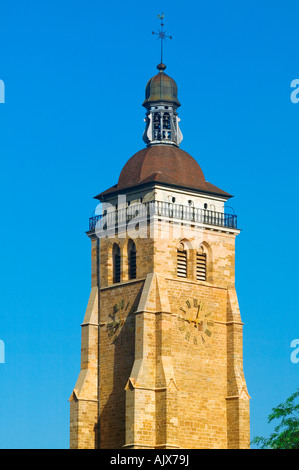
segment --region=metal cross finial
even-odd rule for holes
[[[163,41],[167,39],[166,38],[172,39],[172,36],[169,36],[165,34],[164,27],[163,18],[164,20],[164,13],[160,14],[162,15],[157,15],[157,18],[161,20],[161,30],[160,28],[159,32],[152,32],[152,34],[154,34],[158,35],[158,39],[161,39],[161,63],[163,63]]]

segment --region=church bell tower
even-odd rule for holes
[[[100,207],[90,220],[87,234],[91,241],[92,274],[90,296],[82,327],[80,374],[70,398],[70,448],[137,449],[170,449],[249,448],[249,397],[243,372],[242,324],[235,287],[235,238],[239,233],[236,216],[226,211],[225,204],[231,195],[206,181],[202,169],[193,157],[179,147],[182,140],[177,109],[180,105],[176,82],[165,73],[166,66],[160,62],[157,74],[147,82],[143,105],[146,110],[144,138],[146,147],[134,154],[127,162],[121,172],[117,184],[96,196]]]

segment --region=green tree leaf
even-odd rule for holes
[[[280,421],[275,428],[273,433],[268,438],[257,436],[252,440],[251,444],[257,445],[260,449],[299,449],[299,387],[285,402],[278,405],[272,409],[272,411],[268,417],[268,424],[274,420],[278,420]]]

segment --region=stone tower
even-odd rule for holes
[[[206,181],[203,172],[194,158],[179,148],[182,138],[177,110],[179,105],[176,82],[165,73],[165,65],[161,63],[155,76],[147,83],[143,105],[146,109],[145,147],[130,158],[122,170],[117,184],[95,197],[101,202],[101,210],[90,219],[88,235],[91,241],[92,270],[91,293],[82,327],[81,370],[70,400],[71,415],[70,430],[70,448],[150,449],[223,448],[249,448],[249,398],[243,372],[242,326],[235,287],[235,237],[239,233],[236,216],[225,212],[225,203],[231,195]]]

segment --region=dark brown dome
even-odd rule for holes
[[[149,183],[159,183],[164,185],[196,190],[196,191],[220,195],[224,197],[232,197],[227,193],[205,181],[204,175],[199,165],[191,155],[177,147],[163,144],[150,146],[139,151],[130,158],[125,165],[122,170],[119,177],[118,184],[95,197],[101,199],[106,195]]]
[[[157,180],[163,180],[163,182],[173,184],[184,187],[197,187],[205,183],[205,179],[203,173],[200,167],[193,157],[186,152],[176,147],[167,145],[155,145],[141,150],[131,157],[125,165],[120,175],[118,182],[118,189],[138,185],[150,179]]]

